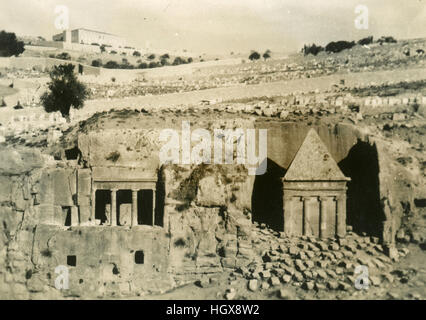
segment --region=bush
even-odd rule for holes
[[[355,46],[355,42],[354,41],[350,42],[346,41],[339,41],[335,42],[330,42],[325,48],[326,51],[328,52],[337,53],[342,51],[346,49],[349,49]]]
[[[138,67],[140,69],[144,69],[148,68],[148,64],[145,62],[143,62],[139,64]]]
[[[178,57],[175,58],[172,64],[175,65],[185,64],[186,63],[185,59],[182,58],[178,56]]]
[[[150,68],[155,68],[159,66],[159,63],[157,62],[150,62],[148,66]]]
[[[253,52],[249,55],[249,59],[252,61],[260,59],[260,54],[258,52],[254,51],[251,51]]]
[[[191,57],[190,57],[187,59],[187,63],[192,63],[193,62],[193,58]]]
[[[262,58],[263,57],[265,61],[269,58],[271,57],[271,51],[269,50],[265,50],[267,51],[263,54]]]
[[[159,58],[164,59],[170,59],[170,57],[168,53],[164,54]]]
[[[150,60],[154,60],[156,57],[156,55],[154,54],[150,54],[147,58]]]
[[[311,54],[315,56],[319,53],[325,50],[324,49],[322,46],[318,46],[315,44],[311,44],[313,45],[304,45],[304,48],[302,50],[305,56]]]
[[[367,45],[373,43],[373,36],[369,36],[369,37],[364,38],[358,41],[358,44],[361,45]]]
[[[115,61],[108,61],[104,66],[105,68],[112,69],[117,69],[119,68],[119,64]]]
[[[133,54],[133,56],[138,57],[142,56],[140,55],[142,54],[138,51],[134,51]]]
[[[89,93],[85,85],[79,81],[74,73],[75,66],[71,64],[67,64],[63,65],[55,66],[50,73],[51,82],[47,85],[50,91],[44,93],[40,98],[46,112],[53,112],[60,111],[63,116],[69,119],[69,113],[71,106],[77,109],[82,107]]]
[[[97,60],[93,60],[91,64],[93,67],[101,67],[102,65],[102,61],[99,59],[95,59]]]
[[[168,60],[164,58],[162,58],[160,62],[161,65],[163,66],[168,65]]]
[[[106,46],[105,45],[101,45],[100,48],[101,53],[104,53],[106,50]]]
[[[17,56],[24,52],[24,42],[20,41],[18,41],[16,36],[15,33],[9,33],[4,31],[0,31],[0,57],[4,57]]]
[[[100,46],[100,44],[96,43],[91,43],[92,46]]]
[[[61,53],[57,55],[56,56],[57,59],[66,60],[71,60],[71,58],[70,54],[66,53],[68,52],[64,52],[62,53]]]
[[[381,45],[384,43],[397,43],[397,40],[391,36],[383,36],[376,41]]]
[[[117,54],[117,51],[113,50],[109,53],[112,54]]]

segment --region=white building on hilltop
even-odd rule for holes
[[[124,48],[126,45],[125,39],[115,35],[103,32],[96,31],[83,28],[78,29],[65,31],[52,37],[53,41],[58,41],[62,42],[83,44],[94,45],[104,45],[109,46],[115,48]]]

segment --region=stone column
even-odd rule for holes
[[[92,190],[92,197],[91,206],[92,204],[91,211],[91,215],[89,220],[94,222],[95,221],[96,205],[96,190],[94,187]]]
[[[320,238],[323,239],[326,237],[327,231],[327,210],[328,208],[327,203],[329,199],[328,197],[321,197],[319,198],[320,202]]]
[[[303,235],[309,235],[309,233],[308,228],[309,230],[308,223],[309,213],[308,204],[309,198],[307,197],[302,197],[303,205]]]
[[[111,210],[110,225],[112,226],[116,226],[117,224],[117,216],[116,207],[117,209],[116,197],[117,189],[112,189],[111,192]]]
[[[291,220],[292,220],[293,200],[294,199],[290,196],[284,196],[284,201],[283,205],[284,209],[284,226],[283,230],[286,235],[289,236],[293,233],[293,228]]]
[[[317,197],[312,197],[307,196],[309,197],[302,197],[303,203],[303,235],[308,236],[312,236],[310,229],[312,227],[311,223],[311,218],[315,213],[312,207],[313,203],[317,201]]]
[[[155,226],[155,216],[156,200],[156,191],[154,188],[153,193],[153,204],[152,219],[152,225]]]
[[[337,203],[336,204],[337,211],[336,216],[336,233],[338,237],[344,237],[346,234],[346,195],[339,195],[336,199]]]
[[[131,226],[137,226],[138,224],[138,217],[137,200],[137,196],[138,190],[132,190],[132,213],[131,222]]]

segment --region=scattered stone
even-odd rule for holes
[[[306,282],[305,282],[302,287],[304,289],[309,291],[314,289],[314,282],[310,281]]]
[[[336,281],[329,280],[331,281],[327,281],[327,287],[331,290],[337,290],[339,287],[339,283]]]
[[[286,274],[282,276],[282,281],[285,283],[289,283],[291,280],[291,275]]]
[[[291,299],[291,295],[292,296],[288,289],[280,289],[279,292],[279,297],[282,299]]]
[[[225,294],[225,298],[228,300],[233,300],[235,298],[236,294],[236,290],[234,288],[230,288],[230,290],[229,288]]]
[[[278,277],[271,277],[270,279],[270,283],[273,287],[274,286],[280,285],[280,281]]]
[[[270,285],[266,282],[262,282],[262,286],[261,286],[263,290],[266,290],[270,288]]]
[[[254,292],[258,290],[259,286],[258,280],[254,279],[250,280],[249,279],[248,286],[249,290]]]
[[[380,277],[376,276],[370,276],[369,279],[370,277],[370,282],[371,282],[373,286],[379,286],[381,284],[381,280]]]

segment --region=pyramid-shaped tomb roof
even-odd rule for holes
[[[295,156],[284,178],[284,181],[346,181],[351,179],[344,176],[344,175],[331,155],[328,151],[327,148],[314,129],[310,129],[304,141]]]

